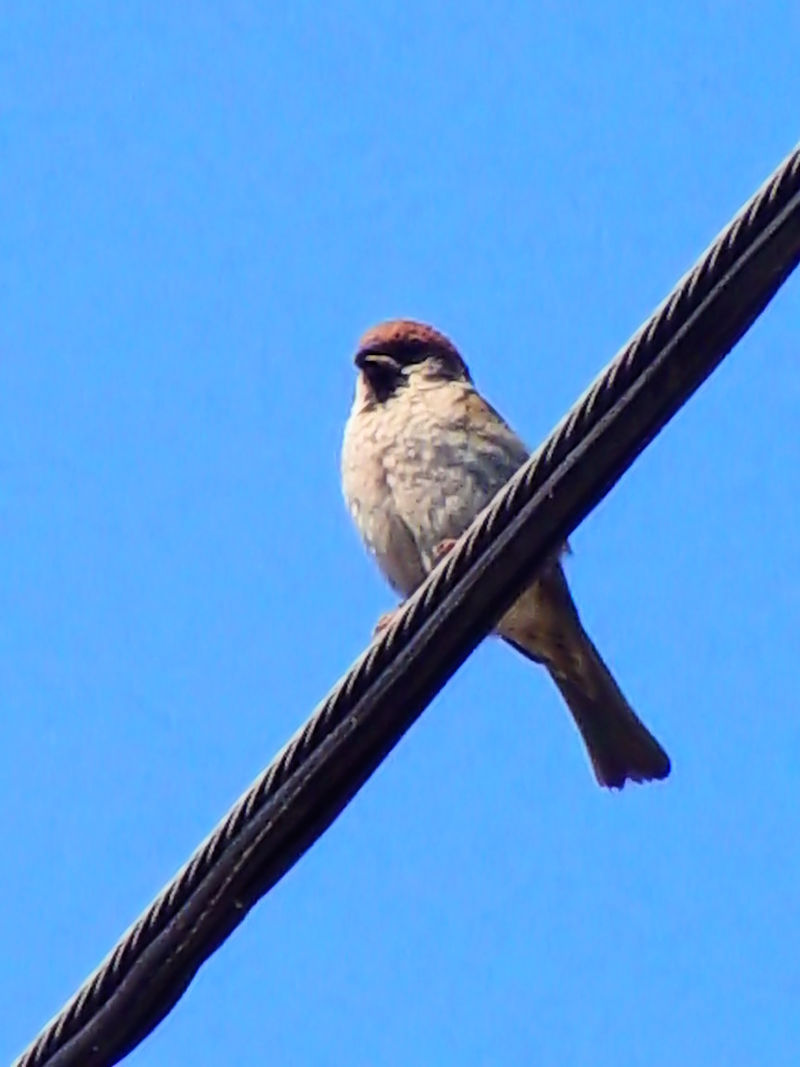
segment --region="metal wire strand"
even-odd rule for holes
[[[475,521],[458,544],[398,614],[390,627],[370,646],[62,1010],[18,1059],[14,1067],[103,1067],[115,1063],[149,1033],[177,1001],[202,963],[241,921],[248,910],[330,824],[455,669],[490,629],[543,559],[609,489],[651,439],[703,381],[755,319],[800,260],[800,146],[780,166],[573,407],[528,462]]]

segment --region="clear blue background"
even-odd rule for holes
[[[374,620],[393,600],[358,544],[340,500],[337,449],[351,394],[353,344],[365,326],[398,313],[433,320],[459,342],[481,387],[534,445],[798,139],[797,5],[586,3],[84,3],[38,5],[20,0],[0,6],[0,805],[0,1061],[7,1062],[56,1011],[364,646]],[[129,1059],[130,1065],[683,1064],[796,1064],[800,1047],[798,719],[798,279],[791,281],[726,363],[575,535],[569,574],[586,622],[636,706],[671,751],[675,770],[667,784],[610,795],[595,787],[576,736],[547,677],[493,642],[482,646],[334,826],[203,969],[173,1014]]]

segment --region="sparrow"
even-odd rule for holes
[[[345,427],[341,464],[343,493],[352,518],[367,548],[395,591],[405,598],[410,595],[499,490],[529,457],[529,450],[499,414],[477,391],[467,366],[454,344],[434,327],[411,319],[385,321],[364,333],[353,360],[358,371],[353,404]],[[575,720],[599,785],[621,789],[627,780],[639,782],[667,777],[671,763],[663,748],[635,714],[582,625],[560,562],[564,549],[545,564],[496,626],[500,636],[522,655],[547,669]]]

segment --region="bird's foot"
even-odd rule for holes
[[[397,612],[399,609],[395,608],[382,614],[378,619],[373,629],[372,638],[378,637],[381,634],[388,628]]]
[[[451,551],[457,542],[457,539],[453,538],[448,538],[438,543],[433,550],[433,555],[434,563],[437,564]]]
[[[449,538],[443,540],[437,544],[433,550],[433,559],[434,565],[438,564],[452,549],[457,542],[456,538]],[[378,619],[373,629],[373,638],[377,637],[389,627],[400,608],[398,607],[382,614]]]

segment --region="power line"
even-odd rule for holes
[[[258,900],[328,827],[448,679],[491,628],[543,561],[610,489],[636,457],[712,371],[754,321],[800,260],[800,146],[786,159],[591,386],[532,457],[478,517],[456,547],[400,611],[390,627],[366,651],[56,1017],[18,1059],[14,1067],[109,1067],[137,1045],[174,1006],[199,968]]]

